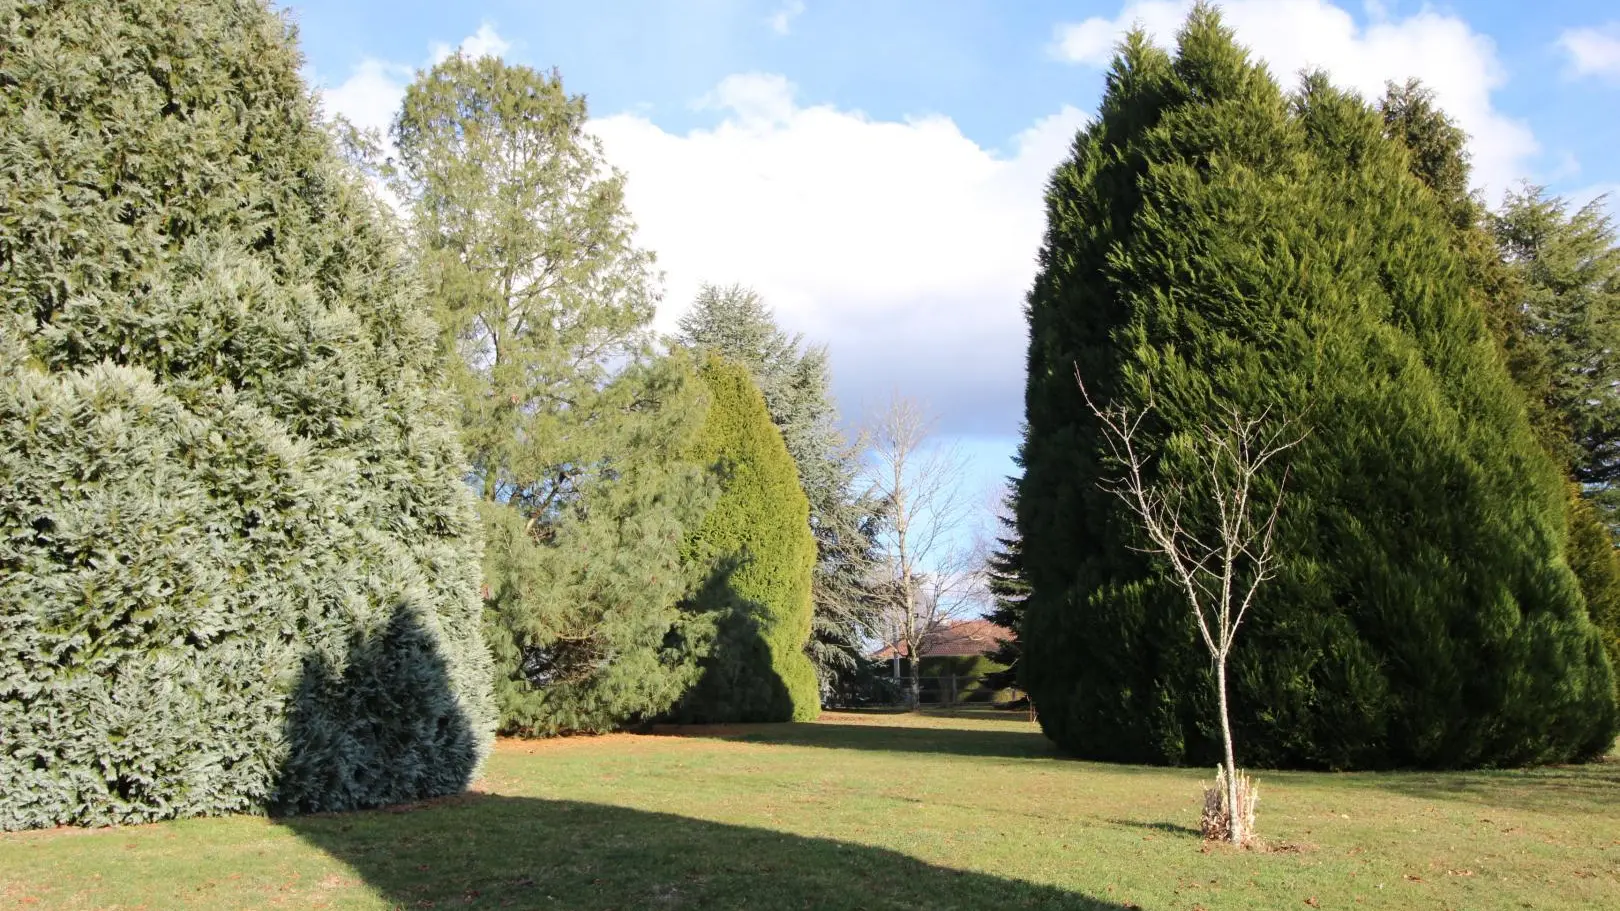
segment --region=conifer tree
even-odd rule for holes
[[[1567,484],[1564,499],[1571,543],[1569,562],[1576,574],[1592,620],[1598,626],[1614,666],[1620,669],[1620,554],[1612,544],[1612,524],[1599,509],[1612,509],[1613,492],[1602,463],[1615,438],[1614,354],[1616,319],[1620,314],[1620,255],[1604,214],[1594,205],[1568,218],[1563,203],[1534,188],[1508,194],[1502,212],[1492,215],[1467,189],[1469,166],[1463,131],[1434,103],[1432,92],[1414,80],[1400,86],[1390,85],[1381,106],[1387,133],[1409,150],[1409,168],[1449,210],[1455,227],[1454,245],[1466,264],[1471,293],[1483,312],[1512,377],[1524,394],[1530,420],[1539,440],[1567,476],[1587,481]]]
[[[994,661],[1005,666],[1007,670],[992,674],[988,685],[999,687],[1010,686],[1017,684],[1022,648],[1023,607],[1030,590],[1023,571],[1023,549],[1016,522],[1017,508],[1016,479],[1009,479],[1012,483],[1002,501],[1002,509],[996,517],[1002,531],[986,561],[987,588],[992,599],[992,609],[985,615],[987,619],[1012,633],[1010,638],[1002,640],[989,656]]]
[[[479,634],[477,517],[460,478],[463,457],[434,385],[433,333],[400,250],[318,124],[289,25],[260,2],[241,0],[60,1],[9,5],[0,18],[0,139],[7,174],[0,243],[0,647],[0,828],[121,823],[230,812],[339,810],[434,796],[463,789],[488,751],[494,723],[489,658]]]
[[[1614,514],[1620,503],[1620,327],[1620,244],[1601,197],[1572,213],[1564,200],[1548,196],[1542,188],[1526,187],[1509,195],[1493,222],[1505,262],[1519,281],[1511,303],[1524,322],[1523,332],[1537,344],[1545,361],[1545,402],[1560,417],[1572,447],[1569,452],[1573,475],[1612,525],[1620,525]]]
[[[688,455],[693,461],[716,466],[722,477],[722,493],[685,545],[688,563],[706,568],[706,575],[686,609],[714,618],[716,630],[712,653],[702,661],[702,678],[675,710],[679,720],[701,722],[764,722],[814,719],[821,709],[816,675],[804,651],[811,628],[811,586],[816,546],[808,524],[809,506],[792,459],[746,367],[711,354],[700,371],[711,398],[703,430]]]
[[[1187,450],[1191,433],[1225,407],[1249,414],[1279,407],[1311,431],[1292,456],[1288,509],[1277,527],[1278,578],[1259,594],[1233,659],[1233,722],[1248,765],[1334,767],[1501,765],[1565,760],[1607,749],[1617,726],[1611,670],[1567,562],[1568,537],[1559,469],[1539,444],[1472,295],[1448,211],[1407,169],[1407,152],[1387,139],[1379,113],[1315,75],[1290,97],[1235,42],[1212,9],[1199,5],[1183,28],[1174,57],[1131,35],[1110,72],[1098,120],[1082,132],[1048,188],[1048,232],[1029,304],[1031,340],[1018,516],[1027,579],[1024,674],[1046,732],[1067,750],[1098,758],[1207,763],[1216,757],[1208,666],[1161,567],[1142,553],[1129,519],[1095,484],[1104,474],[1099,428],[1072,386],[1077,368],[1097,399],[1154,413],[1145,431],[1162,453],[1157,471],[1196,491]]]
[[[748,368],[796,465],[810,505],[809,523],[815,534],[818,556],[814,581],[814,617],[807,652],[825,689],[858,670],[864,635],[871,622],[870,569],[873,561],[871,528],[877,506],[854,490],[858,465],[837,427],[838,415],[832,396],[828,355],[824,346],[806,347],[802,334],[784,332],[758,294],[744,287],[705,285],[681,321],[679,340],[688,347],[714,352]]]
[[[604,730],[666,710],[693,681],[703,635],[684,626],[676,605],[688,588],[679,547],[714,495],[702,469],[679,460],[703,421],[700,388],[684,358],[657,356],[649,326],[657,296],[652,254],[634,246],[622,175],[604,165],[599,143],[585,132],[585,99],[565,93],[560,77],[490,58],[455,56],[437,64],[410,85],[392,131],[399,150],[394,187],[408,204],[412,236],[441,326],[460,406],[461,426],[488,536],[486,633],[497,663],[497,691],[504,730],[538,734]]]

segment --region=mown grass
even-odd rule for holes
[[[815,723],[500,744],[475,793],[418,807],[284,820],[229,818],[93,831],[61,830],[0,836],[0,906],[35,908],[490,908],[1165,909],[1410,908],[1417,909],[1620,909],[1620,761],[1577,768],[1466,774],[1261,774],[1260,826],[1273,850],[1241,852],[1202,843],[1195,832],[1203,771],[1101,765],[1060,759],[1029,722],[1002,718],[831,714]]]

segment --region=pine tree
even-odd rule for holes
[[[986,561],[987,588],[993,600],[986,619],[1011,632],[1013,637],[1001,641],[989,658],[1007,669],[991,675],[986,684],[993,687],[1015,686],[1018,681],[1019,665],[1023,652],[1021,631],[1024,617],[1024,606],[1030,590],[1023,570],[1023,549],[1016,522],[1017,506],[1016,479],[1009,479],[1013,483],[1003,499],[1003,509],[997,518],[1003,532],[995,538],[996,544]]]
[[[684,628],[677,604],[689,587],[680,544],[714,496],[702,469],[679,460],[702,423],[701,390],[684,358],[657,356],[649,326],[657,296],[652,254],[634,246],[622,175],[605,167],[599,144],[584,131],[587,114],[583,97],[566,95],[560,77],[494,59],[456,56],[439,63],[409,86],[393,130],[400,158],[393,172],[396,190],[409,206],[414,243],[441,325],[488,540],[486,634],[497,663],[497,691],[504,730],[536,734],[604,730],[666,710],[695,679],[702,631]]]
[[[120,823],[233,812],[340,810],[445,794],[463,789],[488,751],[494,722],[489,659],[479,634],[477,525],[454,432],[434,392],[433,328],[421,308],[402,252],[318,124],[289,26],[262,3],[239,0],[64,1],[10,5],[0,19],[0,140],[6,171],[0,253],[0,661],[0,828]]]
[[[870,624],[870,594],[867,590],[873,557],[871,528],[877,506],[854,491],[858,465],[837,427],[838,415],[832,396],[828,355],[824,346],[806,347],[802,335],[784,332],[757,293],[742,287],[705,285],[680,323],[679,342],[691,348],[714,352],[748,368],[798,469],[810,506],[810,524],[816,539],[818,556],[814,581],[814,613],[807,651],[825,691],[837,687],[840,679],[858,671],[865,630]]]
[[[1546,365],[1545,402],[1561,420],[1571,443],[1570,459],[1574,476],[1613,527],[1620,524],[1614,513],[1620,501],[1620,363],[1620,245],[1601,198],[1571,213],[1564,200],[1548,197],[1542,188],[1529,187],[1509,195],[1493,222],[1503,257],[1519,281],[1512,304],[1524,322],[1523,332],[1538,345]]]
[[[1105,445],[1073,381],[1078,368],[1096,400],[1155,409],[1145,437],[1161,454],[1158,472],[1200,490],[1190,471],[1189,435],[1228,406],[1250,415],[1272,407],[1307,424],[1311,436],[1292,454],[1287,507],[1276,532],[1281,575],[1258,595],[1232,663],[1233,720],[1247,765],[1333,767],[1497,765],[1557,761],[1606,749],[1616,727],[1612,672],[1568,566],[1565,506],[1556,464],[1539,445],[1476,304],[1447,209],[1407,170],[1408,152],[1388,140],[1379,113],[1313,75],[1290,97],[1242,51],[1208,6],[1197,7],[1179,36],[1174,58],[1133,34],[1110,71],[1098,120],[1077,137],[1072,157],[1055,171],[1048,194],[1048,232],[1029,303],[1031,341],[1018,517],[1030,594],[1026,602],[1024,675],[1048,735],[1079,755],[1138,761],[1211,763],[1216,752],[1209,665],[1162,568],[1141,552],[1133,524],[1095,483],[1108,472]]]
[[[687,609],[716,619],[713,652],[702,662],[703,676],[677,707],[675,717],[688,722],[752,722],[814,720],[820,707],[817,678],[804,650],[811,628],[811,586],[816,546],[808,524],[809,505],[793,462],[746,367],[711,355],[700,371],[711,400],[703,430],[688,457],[717,467],[723,477],[721,496],[685,544],[688,563],[709,569]]]

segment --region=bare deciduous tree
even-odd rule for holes
[[[867,460],[868,495],[881,504],[886,521],[875,539],[880,555],[875,568],[882,576],[877,586],[881,627],[898,663],[902,652],[910,662],[907,701],[914,708],[920,696],[920,658],[947,624],[970,613],[983,599],[981,541],[963,541],[972,512],[971,499],[963,494],[967,463],[957,446],[938,444],[933,438],[934,419],[915,401],[896,394],[866,434],[871,451]]]
[[[1252,820],[1252,788],[1238,775],[1228,709],[1227,664],[1239,629],[1260,585],[1275,575],[1274,532],[1282,504],[1286,469],[1269,504],[1256,501],[1258,482],[1268,465],[1303,439],[1288,420],[1272,420],[1269,408],[1256,417],[1246,417],[1234,406],[1225,413],[1221,425],[1204,424],[1192,450],[1207,487],[1208,502],[1200,509],[1186,509],[1194,495],[1186,485],[1161,478],[1150,483],[1146,475],[1151,456],[1142,452],[1140,430],[1152,403],[1133,415],[1125,405],[1100,406],[1093,401],[1077,369],[1076,379],[1087,405],[1100,421],[1109,452],[1124,474],[1099,485],[1119,497],[1136,516],[1148,541],[1147,551],[1163,556],[1191,609],[1214,666],[1224,753],[1224,770],[1216,787],[1225,790],[1220,832],[1235,844],[1243,844],[1250,836],[1245,823]]]

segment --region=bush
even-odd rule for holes
[[[0,129],[8,192],[0,233],[0,545],[0,828],[121,823],[237,811],[346,809],[460,790],[488,751],[493,721],[488,657],[479,635],[477,531],[455,438],[430,390],[434,330],[417,307],[397,245],[318,127],[287,24],[260,3],[231,0],[63,0],[14,6],[0,19]]]

